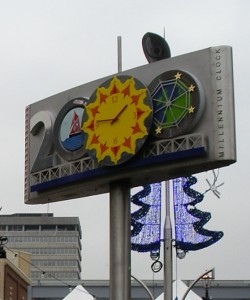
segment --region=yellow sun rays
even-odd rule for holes
[[[95,156],[99,162],[108,157],[114,164],[118,164],[123,154],[128,155],[133,155],[136,153],[137,141],[149,134],[144,122],[152,111],[148,105],[144,104],[144,101],[147,96],[147,89],[143,88],[137,89],[134,78],[130,77],[123,82],[115,76],[109,83],[107,87],[98,87],[95,94],[94,100],[87,105],[86,108],[87,119],[82,126],[82,130],[87,134],[86,149],[95,151]],[[108,135],[103,138],[97,128],[97,121],[100,116],[101,107],[106,105],[110,112],[106,116],[107,119],[115,115],[116,105],[110,105],[110,97],[117,97],[121,100],[121,106],[128,106],[122,114],[124,114],[114,126],[112,121],[107,125],[107,131],[102,135]],[[108,134],[112,135],[113,128],[117,128],[117,144],[110,147],[110,143],[104,141],[109,139]]]

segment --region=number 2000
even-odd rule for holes
[[[85,155],[86,153],[83,147],[79,149],[73,151],[69,151],[62,146],[60,135],[60,131],[62,122],[66,114],[71,110],[78,107],[84,108],[87,100],[83,98],[78,98],[70,101],[62,108],[58,115],[56,119],[52,113],[48,111],[42,111],[38,112],[31,117],[30,122],[30,132],[33,137],[33,143],[40,143],[40,147],[34,155],[35,157],[30,169],[32,173],[49,168],[53,167],[55,164],[59,164],[61,162],[61,158],[68,161],[79,159]],[[30,149],[26,149],[26,151],[30,151]]]

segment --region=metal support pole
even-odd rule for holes
[[[118,61],[118,73],[121,72],[122,72],[122,40],[121,36],[118,36],[117,39],[117,45]]]
[[[128,183],[123,181],[121,182],[112,182],[110,185],[110,300],[131,300],[131,258],[130,223],[130,187]]]
[[[172,228],[170,214],[170,182],[166,181],[166,215],[164,227],[164,300],[172,300],[173,290],[173,279],[172,252]]]

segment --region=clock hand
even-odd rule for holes
[[[113,121],[113,118],[109,118],[111,119],[101,119],[95,121],[97,122],[106,122]]]
[[[126,104],[118,113],[115,117],[111,122],[112,125],[119,117],[122,113],[127,107],[129,105]]]

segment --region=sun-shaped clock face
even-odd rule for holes
[[[82,130],[86,140],[85,149],[103,165],[114,165],[122,163],[131,158],[142,146],[148,135],[152,120],[152,105],[151,98],[145,86],[135,78],[127,76],[117,76],[103,83],[91,96],[84,113]]]
[[[152,97],[154,113],[152,130],[152,134],[158,138],[171,138],[183,134],[185,134],[193,128],[197,123],[203,111],[205,100],[204,92],[201,85],[197,79],[196,79],[188,73],[183,71],[176,70],[166,72],[160,75],[150,83],[149,88]]]

